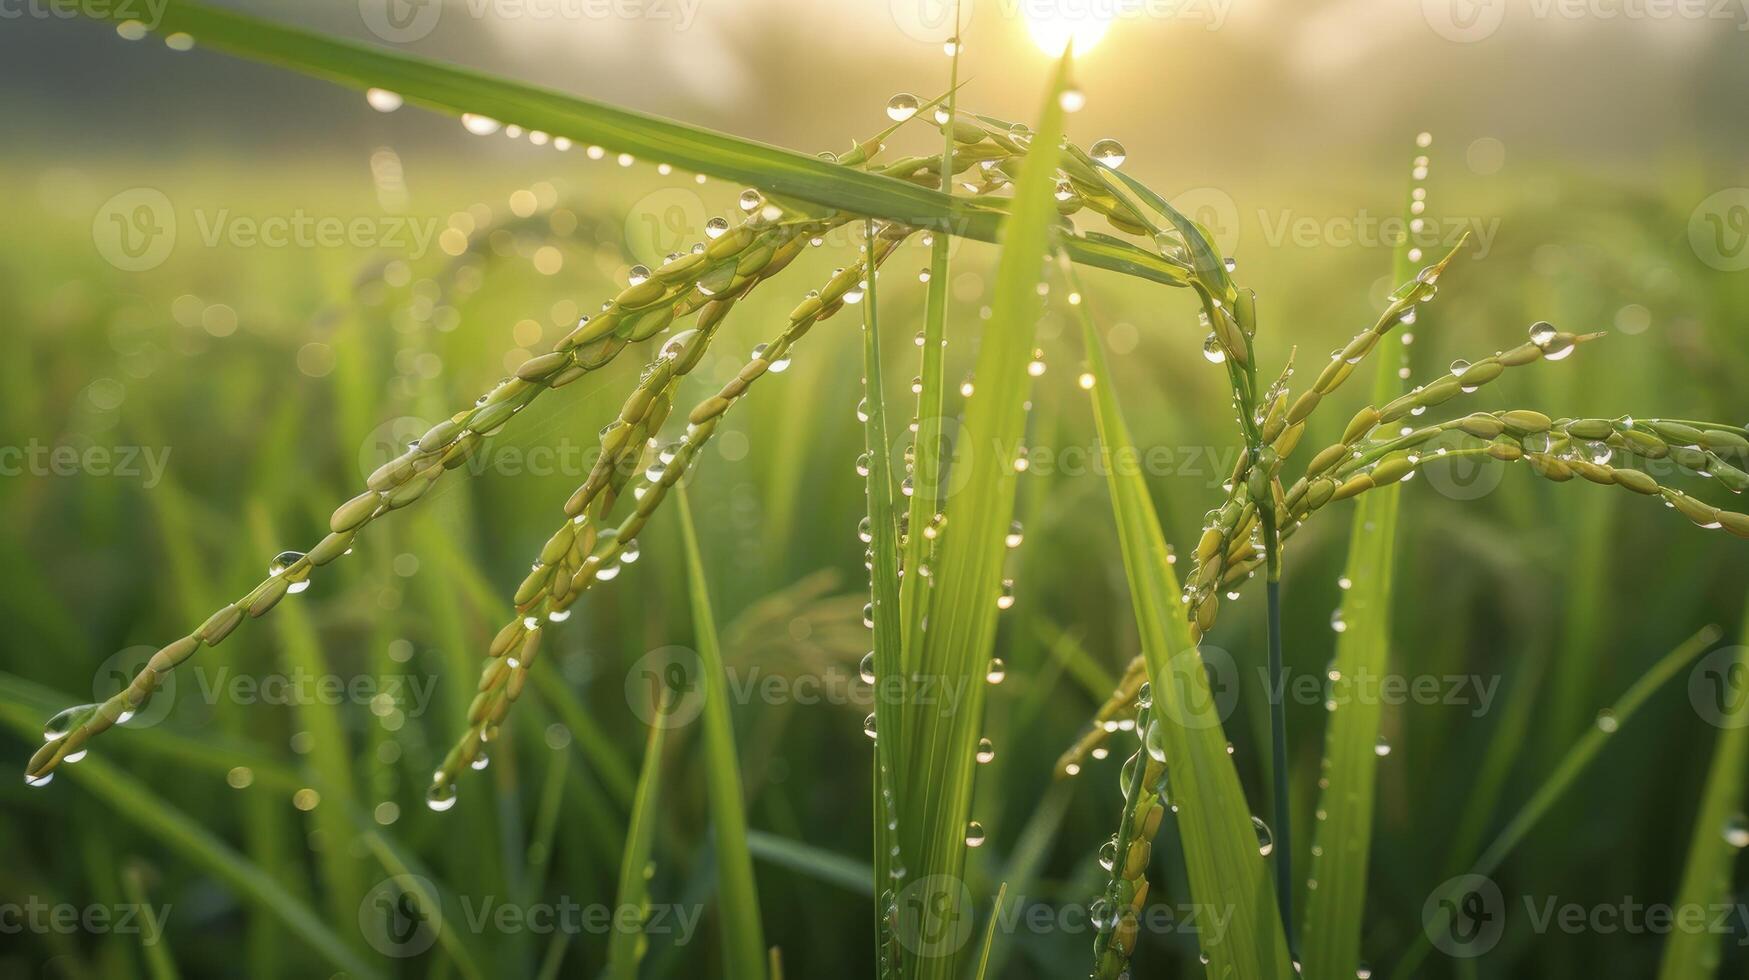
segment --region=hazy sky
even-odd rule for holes
[[[1107,34],[1081,58],[1079,76],[1090,102],[1073,123],[1078,139],[1115,135],[1140,153],[1167,155],[1185,167],[1248,171],[1302,162],[1308,172],[1355,171],[1401,157],[1405,135],[1429,127],[1464,145],[1494,139],[1512,162],[1553,161],[1610,170],[1678,162],[1741,176],[1749,149],[1741,108],[1749,91],[1749,0],[1114,0],[982,0],[968,15],[965,103],[1013,117],[1030,116],[1047,58],[1029,38],[1028,25],[1088,11],[1110,15]],[[950,9],[937,0],[387,0],[230,0],[226,5],[369,42],[464,63],[596,98],[805,149],[835,148],[881,124],[880,108],[894,91],[937,92],[945,83],[947,62],[939,47]],[[356,95],[203,52],[171,53],[154,41],[127,43],[103,26],[42,16],[42,0],[0,0],[0,108],[27,135],[6,140],[0,155],[120,141],[144,154],[247,144],[275,154],[308,147],[370,120],[332,107]],[[83,0],[134,4],[147,14],[159,0]]]

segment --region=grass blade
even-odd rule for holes
[[[941,445],[944,392],[944,351],[950,241],[946,235],[938,235],[932,244],[920,370],[921,387],[916,404],[917,428],[914,441],[913,492],[909,504],[909,534],[905,541],[904,568],[916,570],[924,560],[926,539],[921,531],[939,510],[940,474],[943,463]],[[921,575],[912,575],[900,582],[903,641],[903,668],[908,672],[915,668],[914,658],[920,649],[927,604]],[[956,45],[950,61],[950,85],[944,104],[950,120],[943,128],[942,194],[951,194],[954,169],[952,164],[956,145],[951,121],[957,106],[960,46]],[[961,18],[957,0],[954,9],[956,31]],[[876,444],[870,451],[891,450],[886,444]]]
[[[1692,841],[1674,908],[1681,910],[1692,908],[1714,909],[1730,903],[1732,869],[1743,842],[1728,836],[1743,834],[1741,809],[1744,796],[1744,772],[1749,759],[1749,682],[1749,627],[1735,657],[1708,669],[1721,703],[1727,690],[1735,699],[1712,721],[1720,732],[1696,819]],[[1659,980],[1692,980],[1716,976],[1720,962],[1720,936],[1717,931],[1676,928],[1665,944]]]
[[[975,744],[980,734],[987,663],[994,640],[1006,532],[1013,512],[1017,477],[1011,454],[1024,436],[1029,363],[1038,316],[1036,286],[1056,215],[1054,200],[1056,150],[1064,122],[1059,96],[1068,84],[1070,59],[1066,52],[1049,85],[1031,149],[1024,159],[996,273],[992,315],[984,331],[977,363],[978,396],[968,402],[962,436],[971,452],[963,485],[948,503],[947,528],[937,545],[940,558],[929,629],[924,635],[918,669],[942,689],[967,692],[955,712],[921,711],[906,739],[916,736],[905,761],[908,777],[900,830],[911,843],[906,852],[917,855],[923,882],[945,885],[946,912],[969,917],[973,909],[957,908],[967,848],[965,838],[971,803]],[[944,978],[954,975],[954,954],[919,956],[917,977]]]
[[[146,963],[149,976],[154,980],[176,980],[179,976],[168,942],[162,936],[141,930],[141,954]],[[144,870],[139,862],[129,862],[122,870],[120,875],[123,893],[130,904],[141,909],[152,908],[146,888]]]
[[[639,776],[619,874],[616,908],[639,908],[638,925],[635,929],[621,929],[617,920],[610,938],[605,975],[613,980],[635,980],[647,941],[642,930],[650,899],[646,871],[649,866],[656,827],[663,757],[667,729],[666,716],[673,703],[668,699],[672,691],[665,686],[662,697],[666,703],[652,706],[655,712],[654,723],[649,726],[644,758]]]
[[[755,857],[767,863],[787,868],[821,881],[872,898],[875,872],[870,866],[854,859],[776,834],[750,829],[748,836],[749,849]]]
[[[337,39],[186,0],[163,0],[155,29],[162,34],[188,33],[201,45],[357,88],[388,88],[412,104],[455,114],[468,113],[728,180],[754,185],[778,194],[863,215],[888,219],[993,243],[1004,220],[1000,211],[966,204],[934,189],[828,162],[812,156],[490,76],[453,65]],[[1075,260],[1175,285],[1183,278],[1162,258],[1116,240],[1071,239],[1067,245]],[[124,21],[134,16],[129,7],[104,7],[80,11],[100,19]]]
[[[1165,539],[1142,472],[1133,468],[1106,466],[1108,485],[1133,606],[1150,679],[1153,718],[1157,719],[1171,766],[1173,795],[1181,804],[1177,822],[1193,899],[1202,906],[1233,911],[1233,924],[1224,937],[1199,934],[1210,977],[1271,978],[1291,976],[1286,943],[1248,807],[1214,705],[1202,659],[1194,646]],[[1115,457],[1135,451],[1086,302],[1076,306],[1083,330],[1089,372],[1093,377],[1092,398],[1101,451]]]
[[[877,272],[870,269],[864,299],[863,352],[866,413],[865,432],[869,463],[866,490],[872,560],[870,570],[870,616],[877,690],[881,679],[905,675],[901,666],[903,635],[897,515],[893,499],[893,476],[887,429],[877,310]],[[889,877],[894,864],[903,865],[903,852],[894,823],[904,804],[894,780],[894,759],[904,758],[906,727],[902,704],[877,695],[874,707],[877,737],[874,746],[874,887],[878,893]],[[889,940],[884,925],[890,921],[888,910],[875,903],[877,958],[884,958],[880,950]],[[868,247],[872,250],[876,231],[871,220],[866,227]]]
[[[694,630],[703,677],[703,734],[707,791],[715,832],[719,905],[724,947],[724,973],[732,980],[752,980],[766,975],[766,950],[751,857],[747,844],[747,827],[739,765],[734,739],[727,682],[695,527],[686,491],[676,486],[685,553]]]
[[[1378,699],[1354,696],[1359,678],[1384,676],[1389,669],[1395,542],[1400,510],[1400,487],[1364,495],[1355,506],[1343,579],[1348,585],[1341,605],[1345,628],[1338,637],[1333,667],[1340,679],[1332,681],[1332,695],[1342,707],[1329,715],[1323,757],[1329,765],[1317,807],[1323,818],[1314,825],[1310,879],[1318,885],[1308,890],[1302,934],[1305,975],[1312,980],[1343,980],[1354,975],[1361,960],[1360,943],[1364,917],[1379,757],[1377,751],[1383,706]],[[1400,359],[1378,354],[1371,403],[1384,406],[1403,390],[1398,368],[1408,359],[1407,348]],[[1394,252],[1393,282],[1404,282],[1411,276],[1407,237]]]

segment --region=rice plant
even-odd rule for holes
[[[870,935],[880,977],[943,978],[987,970],[996,952],[999,896],[981,944],[934,942],[941,925],[975,916],[968,857],[985,843],[978,772],[996,753],[985,732],[987,691],[1008,675],[997,633],[1017,599],[1012,566],[1028,532],[1016,516],[1034,386],[1061,357],[1041,345],[1036,324],[1058,295],[1077,322],[1097,443],[1107,455],[1135,452],[1085,267],[1187,293],[1206,339],[1186,358],[1218,367],[1230,401],[1238,459],[1193,543],[1174,552],[1145,479],[1111,467],[1106,488],[1140,648],[1080,738],[1051,770],[1072,778],[1123,742],[1118,816],[1109,839],[1091,842],[1102,882],[1090,901],[1090,975],[1117,979],[1136,970],[1139,924],[1161,887],[1155,851],[1173,850],[1194,901],[1235,912],[1230,930],[1197,937],[1211,977],[1365,976],[1360,957],[1380,712],[1337,711],[1324,734],[1289,730],[1280,701],[1272,702],[1269,808],[1248,797],[1198,646],[1260,572],[1266,594],[1263,631],[1272,685],[1284,674],[1284,558],[1304,527],[1353,498],[1348,608],[1332,674],[1384,670],[1389,646],[1396,517],[1406,483],[1424,471],[1478,458],[1510,462],[1549,483],[1587,482],[1657,502],[1697,527],[1749,539],[1749,516],[1705,502],[1636,464],[1660,460],[1737,495],[1749,488],[1749,429],[1720,422],[1660,417],[1563,417],[1535,407],[1465,411],[1464,402],[1512,370],[1583,370],[1561,362],[1602,336],[1535,322],[1520,345],[1455,362],[1412,387],[1379,348],[1418,320],[1456,271],[1456,250],[1422,266],[1403,255],[1385,310],[1330,356],[1265,365],[1257,342],[1287,303],[1247,289],[1212,233],[1126,170],[1123,145],[1105,138],[1083,148],[1064,135],[1085,100],[1068,50],[1047,80],[1030,124],[974,112],[962,105],[959,37],[941,97],[896,96],[885,109],[892,124],[839,154],[813,157],[280,26],[191,2],[171,2],[156,29],[462,118],[476,132],[511,126],[741,184],[740,216],[709,218],[691,248],[631,277],[554,345],[418,437],[329,513],[325,538],[271,558],[266,578],[160,649],[117,695],[55,713],[24,773],[34,787],[87,756],[94,737],[142,712],[176,669],[308,588],[315,574],[370,543],[376,522],[417,504],[545,395],[604,375],[623,352],[648,360],[598,437],[600,450],[519,583],[497,583],[503,623],[483,648],[477,685],[426,791],[430,810],[449,811],[464,792],[492,793],[481,775],[527,711],[512,711],[542,674],[541,650],[584,598],[638,560],[650,521],[676,496],[690,601],[663,622],[690,622],[702,669],[705,768],[725,976],[780,975],[755,881],[753,842],[705,556],[682,485],[730,412],[809,352],[809,334],[860,319],[862,446],[824,447],[861,460],[869,651],[859,673],[879,693],[865,723],[870,755],[823,778],[871,788]],[[340,970],[374,973],[299,897],[233,859],[199,827],[173,818],[124,772],[95,758],[79,767],[99,796],[143,800],[144,818],[258,898]],[[943,349],[972,339],[949,319],[950,245],[957,239],[998,245],[991,299],[952,440],[943,421],[951,397]],[[645,744],[617,875],[620,899],[648,915],[647,867],[660,849],[668,735],[655,723]],[[682,392],[732,316],[785,287],[801,296],[727,381],[697,401]],[[1716,895],[1726,854],[1706,831],[1736,812],[1743,741],[1723,737],[1683,879],[1684,893]],[[1308,740],[1328,746],[1310,855],[1294,853],[1290,747]],[[930,246],[922,323],[894,318],[882,269],[912,240]],[[1593,732],[1473,867],[1492,870],[1603,744]],[[827,236],[848,237],[855,250],[824,282],[778,284],[788,267]],[[1703,632],[1628,691],[1612,716],[1615,725],[1715,637]],[[312,720],[317,762],[342,786],[352,785],[343,731],[321,716]],[[606,965],[611,976],[635,976],[653,957],[636,927],[614,933]],[[1668,946],[1666,976],[1695,976],[1717,968],[1718,952],[1684,939]],[[312,663],[323,655],[296,612],[279,613],[286,647]],[[897,157],[886,144],[902,126],[941,140],[939,153]],[[880,337],[918,329],[916,368],[896,364]],[[1306,437],[1336,412],[1348,418],[1339,438],[1312,452]],[[914,373],[912,410],[890,403],[886,379]],[[1372,356],[1377,380],[1364,398],[1340,389]],[[364,890],[338,855],[331,855],[339,899]],[[967,693],[954,711],[935,711],[930,685]],[[325,813],[332,837],[344,831],[348,802]],[[465,973],[476,958],[460,941],[447,955]],[[410,868],[383,844],[384,867]],[[777,847],[802,865],[818,857]],[[658,692],[658,713],[679,692]]]

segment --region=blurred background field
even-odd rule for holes
[[[383,115],[352,92],[208,53],[124,42],[106,27],[48,19],[0,25],[0,181],[10,190],[0,252],[0,443],[25,451],[0,480],[0,613],[10,625],[0,662],[1,756],[21,769],[45,720],[255,583],[276,551],[306,548],[384,455],[479,394],[618,290],[631,266],[690,246],[708,216],[732,213],[741,188],[494,136],[409,108]],[[410,869],[477,903],[610,902],[645,728],[628,702],[627,679],[649,650],[693,643],[675,513],[661,513],[641,538],[642,556],[552,632],[536,693],[448,814],[424,807],[426,777],[459,730],[484,647],[648,351],[630,351],[609,369],[541,400],[493,442],[481,472],[372,527],[353,556],[202,661],[171,696],[47,787],[0,789],[0,900],[170,905],[162,938],[30,930],[0,943],[0,972],[17,977],[140,974],[300,976],[331,969],[285,911],[304,908],[334,940],[385,974],[595,974],[606,949],[601,934],[458,928],[419,956],[388,956],[359,914],[381,879]],[[1240,3],[1220,29],[1121,23],[1082,63],[1088,109],[1071,119],[1072,139],[1121,138],[1136,176],[1199,207],[1262,300],[1264,363],[1319,363],[1383,307],[1391,245],[1366,229],[1402,210],[1411,155],[1430,156],[1428,218],[1478,232],[1414,327],[1414,377],[1519,343],[1532,320],[1611,335],[1562,362],[1513,373],[1473,397],[1477,410],[1538,406],[1556,414],[1749,420],[1749,273],[1741,270],[1749,197],[1714,197],[1749,181],[1740,111],[1745,42],[1733,24],[1523,23],[1463,45],[1369,3],[1327,4],[1314,14]],[[1742,542],[1696,529],[1648,501],[1501,468],[1466,482],[1417,479],[1405,489],[1393,658],[1402,672],[1497,681],[1491,702],[1388,707],[1365,951],[1383,967],[1409,947],[1466,820],[1496,830],[1618,693],[1706,622],[1739,636],[1747,575]],[[737,702],[735,716],[767,933],[791,976],[871,975],[868,693],[855,679],[865,640],[857,329],[844,316],[810,333],[790,366],[736,407],[688,483],[730,665],[739,675],[818,679],[823,704]],[[1078,331],[1059,307],[1040,324],[1048,368],[1035,389],[1014,608],[1003,620],[987,728],[997,756],[980,774],[975,811],[990,837],[969,863],[976,894],[1056,907],[1083,902],[1100,887],[1094,852],[1116,824],[1117,758],[1056,784],[1050,764],[1082,728],[1137,644],[1085,393]],[[907,36],[883,3],[822,7],[703,2],[689,28],[450,19],[412,49],[805,150],[838,149],[879,129],[893,91],[935,94],[946,75],[938,45]],[[1594,905],[1672,900],[1716,729],[1697,716],[1679,679],[1656,696],[1495,877],[1510,896]],[[1188,548],[1235,457],[1224,373],[1204,360],[1190,295],[1089,271],[1086,284],[1170,540]],[[685,944],[654,935],[645,976],[715,976],[713,874],[696,731],[674,734],[651,885],[656,902],[704,904],[700,931]],[[1534,932],[1519,903],[1499,947],[1475,964],[1434,957],[1425,976],[1647,976],[1660,935]],[[1332,651],[1346,521],[1326,519],[1295,538],[1286,556],[1289,668],[1319,676]],[[704,398],[856,247],[845,238],[822,246],[740,305],[680,399]],[[1046,64],[1000,7],[979,10],[968,33],[966,105],[1024,117]],[[880,279],[891,403],[906,406],[928,249],[909,243]],[[1082,928],[998,930],[994,977],[1080,976],[1092,940]],[[970,367],[995,249],[969,242],[954,254],[948,377]],[[249,243],[237,230],[297,217],[364,223],[389,246]],[[1291,703],[1299,853],[1307,850],[1324,708]],[[163,261],[133,272],[124,244],[139,188],[160,194],[176,227]],[[1262,794],[1269,715],[1251,682],[1228,730],[1249,794]],[[1251,681],[1264,658],[1260,598],[1245,594],[1211,634]],[[237,678],[328,676],[360,684],[365,697],[227,696]],[[1494,807],[1478,785],[1483,758],[1516,703],[1530,706]],[[1145,934],[1141,956],[1163,975],[1197,974],[1194,936]],[[249,9],[369,39],[353,10],[264,2]],[[1174,848],[1156,847],[1157,882],[1187,902]],[[1721,975],[1742,975],[1749,932],[1735,924]],[[1331,442],[1359,391],[1314,426],[1310,445]]]

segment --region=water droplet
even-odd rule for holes
[[[1045,373],[1046,369],[1046,365],[1042,349],[1035,349],[1027,369],[1029,375],[1033,377],[1038,377]]]
[[[1737,813],[1728,819],[1723,830],[1724,839],[1733,848],[1742,849],[1749,846],[1749,822],[1742,813]]]
[[[1252,823],[1257,835],[1259,853],[1263,856],[1268,856],[1273,852],[1274,844],[1271,832],[1261,818],[1253,815]]]
[[[1374,750],[1376,756],[1381,757],[1387,756],[1392,752],[1392,747],[1385,736],[1381,735],[1376,739]]]
[[[856,415],[859,422],[865,423],[869,421],[869,404],[867,398],[862,398],[858,403],[856,410]]]
[[[1337,582],[1339,589],[1346,591],[1352,588],[1353,583],[1350,577],[1344,575],[1338,578]]]
[[[747,189],[742,192],[738,200],[738,205],[743,212],[752,212],[760,208],[764,200],[757,190]]]
[[[1011,608],[1015,602],[1013,579],[1005,579],[1002,583],[996,602],[998,609],[1005,610]]]
[[[980,822],[973,820],[968,823],[965,841],[967,846],[974,848],[980,847],[985,842],[986,834]]]
[[[866,516],[859,521],[857,532],[859,538],[864,544],[872,542],[872,523],[870,518]]]
[[[477,771],[487,769],[490,763],[490,757],[484,750],[480,750],[476,754],[474,758],[470,763],[471,768]]]
[[[863,611],[863,624],[865,628],[873,629],[875,624],[874,617],[874,606],[872,602],[865,604]]]
[[[628,285],[637,286],[648,280],[650,276],[650,270],[644,265],[639,264],[634,266],[629,270],[628,277]]]
[[[980,764],[987,764],[995,758],[995,750],[992,742],[988,737],[984,737],[979,740],[975,755],[976,761]]]
[[[1008,533],[1005,537],[1004,541],[1006,548],[1013,549],[1019,547],[1023,540],[1024,535],[1022,525],[1020,521],[1017,520],[1012,522]]]
[[[1611,709],[1605,708],[1598,712],[1595,722],[1598,729],[1606,734],[1616,732],[1619,727],[1619,722]]]
[[[39,788],[47,785],[54,779],[54,773],[51,772],[38,777],[33,777],[27,773],[23,778],[27,786],[35,788]]]
[[[65,737],[97,711],[99,706],[95,704],[84,704],[65,709],[53,716],[45,725],[43,731],[44,742],[53,742]]]
[[[919,100],[913,94],[901,92],[892,96],[886,107],[886,115],[895,122],[903,122],[915,115],[919,107]]]
[[[1339,608],[1333,611],[1330,621],[1331,629],[1338,633],[1345,632],[1348,627],[1343,615],[1343,611]]]
[[[1089,155],[1098,162],[1114,169],[1121,167],[1126,158],[1126,150],[1123,144],[1116,139],[1108,138],[1102,138],[1094,142],[1089,149]]]
[[[720,216],[714,216],[708,220],[705,226],[705,233],[708,238],[715,239],[727,232],[730,226],[728,220]]]
[[[475,135],[490,135],[498,131],[502,124],[496,120],[485,116],[469,113],[464,113],[461,118],[462,124],[467,131]]]
[[[876,715],[871,712],[866,716],[863,726],[863,731],[866,736],[871,739],[875,739],[877,735],[876,726]]]
[[[403,98],[397,93],[382,88],[369,88],[366,94],[367,103],[374,109],[380,112],[387,113],[395,111],[404,104]]]
[[[986,673],[986,681],[992,685],[1002,683],[1006,676],[1006,667],[1004,661],[998,657],[993,657],[989,662]]]
[[[1210,363],[1219,364],[1225,362],[1226,354],[1214,332],[1210,332],[1206,337],[1203,347],[1204,356]]]
[[[305,553],[294,551],[283,551],[272,558],[267,570],[270,577],[276,577],[284,573],[290,568],[305,557]],[[287,588],[287,594],[297,594],[306,590],[311,584],[308,578],[300,581],[290,583]]]
[[[876,682],[874,652],[870,651],[862,659],[859,666],[859,675],[864,683],[872,685]]]
[[[959,388],[960,394],[964,397],[968,398],[972,396],[975,389],[973,376],[969,373],[962,382]]]
[[[1453,359],[1450,365],[1450,373],[1454,376],[1460,376],[1471,367],[1471,363],[1463,358]]]
[[[1552,341],[1558,332],[1553,325],[1545,321],[1538,321],[1529,327],[1528,334],[1533,344],[1541,347]]]
[[[428,791],[426,797],[428,807],[433,811],[442,812],[451,809],[455,804],[458,797],[456,786],[452,782],[442,781],[434,784]]]

